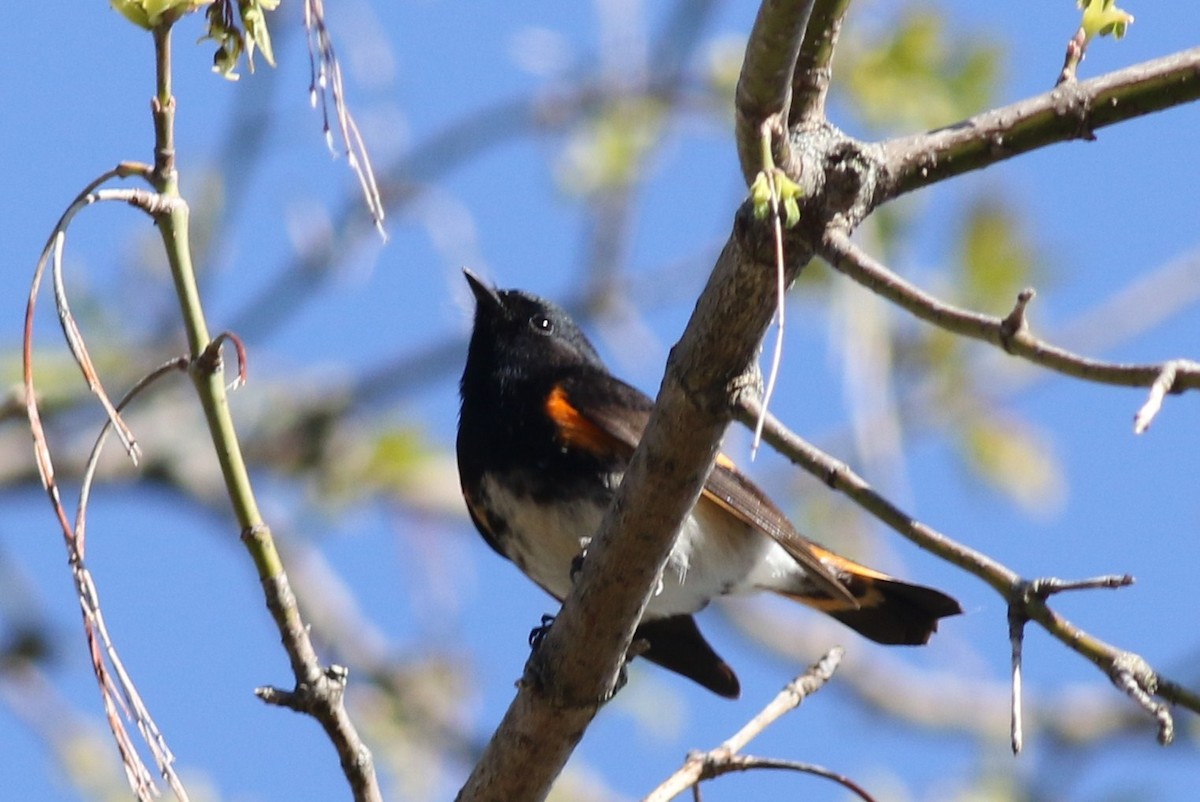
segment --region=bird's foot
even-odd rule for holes
[[[588,548],[590,544],[590,538],[583,538],[580,542],[580,552],[572,559],[569,576],[571,583],[574,584],[582,570],[588,552]]]
[[[528,637],[528,642],[531,649],[535,651],[539,648],[544,639],[549,632],[555,619],[554,615],[545,614],[541,618],[541,624],[531,630]]]

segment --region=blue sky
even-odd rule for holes
[[[434,185],[388,222],[389,242],[365,238],[302,305],[274,294],[248,306],[355,195],[345,159],[330,159],[306,96],[308,66],[295,8],[286,2],[273,26],[279,67],[229,83],[213,76],[194,20],[176,36],[179,151],[185,192],[203,216],[202,180],[232,156],[224,187],[245,181],[248,198],[205,263],[207,311],[214,330],[234,326],[248,338],[252,387],[233,396],[235,415],[253,417],[270,404],[259,386],[324,387],[467,331],[470,298],[458,270],[466,263],[499,283],[562,299],[577,295],[588,223],[583,204],[557,190],[562,133],[548,130],[483,150],[471,161],[423,166]],[[1130,423],[1144,392],[1094,386],[1037,371],[1013,373],[979,345],[981,380],[1000,410],[1027,423],[1060,464],[1066,487],[1057,506],[1030,513],[979,484],[939,432],[910,436],[899,471],[878,480],[913,514],[1030,576],[1133,573],[1134,588],[1063,596],[1055,607],[1097,636],[1141,654],[1169,675],[1195,687],[1196,613],[1198,420],[1193,396],[1172,397],[1149,433],[1135,438]],[[189,778],[230,800],[346,799],[334,756],[313,723],[256,702],[253,687],[287,681],[286,665],[230,520],[180,504],[177,496],[125,482],[100,489],[91,511],[90,558],[117,643]],[[1030,322],[1049,337],[1097,314],[1072,346],[1085,350],[1123,322],[1103,302],[1178,260],[1200,260],[1197,142],[1200,109],[1191,106],[1099,132],[1098,141],[1057,146],[939,187],[912,208],[917,230],[892,266],[933,289],[950,268],[949,232],[972,197],[997,197],[1015,204],[1042,263]],[[8,122],[0,139],[8,191],[0,194],[0,376],[15,383],[21,317],[35,258],[53,222],[80,186],[119,160],[150,158],[151,41],[101,2],[94,0],[63,12],[53,4],[23,3],[10,7],[0,95]],[[604,42],[623,35],[634,54],[640,41],[613,19],[647,20],[652,37],[664,15],[655,4],[364,3],[357,0],[328,7],[352,102],[379,167],[475,110],[547,90],[549,68],[568,78],[595,67]],[[307,506],[306,489],[263,475],[259,488],[271,523],[314,547],[354,590],[360,609],[395,653],[429,650],[471,661],[461,717],[480,738],[500,719],[526,654],[525,634],[552,605],[544,595],[486,549],[462,516],[431,516],[372,501],[347,514]],[[1086,758],[1060,753],[1032,732],[1019,760],[1008,755],[1003,728],[981,744],[954,733],[912,733],[863,707],[835,683],[755,743],[752,752],[826,764],[892,799],[949,799],[980,777],[1035,777],[1049,798],[1102,801],[1142,787],[1146,799],[1190,800],[1200,766],[1194,741],[1160,749],[1150,728]],[[634,278],[679,262],[678,283],[636,296],[627,316],[589,327],[614,370],[651,392],[743,192],[731,144],[720,124],[695,114],[672,128],[637,196],[626,262]],[[635,670],[629,688],[597,719],[575,763],[627,798],[639,798],[675,768],[689,749],[713,746],[729,735],[802,666],[753,648],[720,615],[710,613],[701,624],[743,677],[743,700],[726,703],[654,669]],[[1004,683],[1008,656],[1003,603],[992,591],[889,534],[877,533],[879,567],[943,588],[961,599],[967,615],[947,623],[928,650],[896,654],[834,630],[855,660],[891,659],[980,682]],[[160,274],[140,265],[153,231],[136,213],[117,207],[88,210],[71,233],[67,279],[131,339],[151,337],[167,301]],[[26,489],[0,498],[0,552],[31,587],[64,648],[49,675],[69,703],[93,717],[99,713],[58,532],[40,493]],[[950,30],[995,40],[1005,48],[1001,103],[1036,94],[1052,85],[1077,13],[1069,0],[1007,4],[942,4]],[[839,323],[817,304],[796,299],[775,411],[795,429],[817,440],[844,432],[850,409],[834,349]],[[1196,45],[1200,7],[1186,0],[1128,6],[1138,19],[1124,42],[1097,42],[1082,68],[1084,77]],[[11,799],[73,800],[44,745],[7,707],[0,706],[0,782]],[[460,355],[433,380],[372,405],[365,417],[421,427],[432,451],[451,448]],[[1196,269],[1165,294],[1184,298],[1178,311],[1148,330],[1101,346],[1103,358],[1146,362],[1199,353]],[[1086,689],[1117,697],[1094,667],[1033,631],[1026,648],[1029,694],[1055,700]],[[711,800],[807,794],[820,799],[842,798],[815,779],[729,778],[705,794]],[[775,493],[798,491],[840,505],[771,455],[762,455],[752,470]],[[233,110],[248,113],[269,144],[252,165],[235,161],[245,141],[227,135]],[[706,39],[745,35],[755,6],[725,3],[703,33]],[[43,296],[37,343],[42,354],[62,354],[49,298]],[[413,798],[450,798],[465,769],[453,765]],[[887,26],[885,3],[856,3],[849,26]],[[788,626],[813,624],[810,613],[784,610]],[[834,121],[855,132],[861,124],[835,106]],[[744,456],[745,433],[734,432],[730,449]],[[481,119],[480,140],[503,117]],[[1178,726],[1195,732],[1194,718],[1180,713]]]

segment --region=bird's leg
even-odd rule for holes
[[[528,642],[531,649],[535,651],[538,649],[552,626],[555,619],[554,615],[545,614],[541,616],[541,624],[531,630],[528,637]]]
[[[583,568],[591,538],[580,538],[580,551],[572,560],[570,570],[570,581],[574,584]]]

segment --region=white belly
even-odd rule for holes
[[[768,536],[739,521],[713,503],[702,500],[685,521],[668,558],[660,586],[650,600],[645,617],[654,618],[697,612],[716,596],[766,589],[788,589],[802,579],[802,568]],[[560,601],[571,591],[571,565],[602,522],[604,509],[586,500],[567,506],[541,506],[514,497],[496,483],[485,478],[482,489],[489,501],[490,509],[507,524],[509,541],[504,546],[507,555],[523,572]]]

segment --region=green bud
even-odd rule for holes
[[[1134,16],[1116,7],[1115,0],[1078,0],[1078,7],[1084,10],[1081,26],[1088,41],[1097,36],[1106,36],[1111,35],[1118,40],[1123,37],[1129,24],[1134,23]]]
[[[169,13],[174,20],[203,6],[207,5],[213,0],[110,0],[111,6],[132,22],[145,29],[151,29],[162,23]]]

